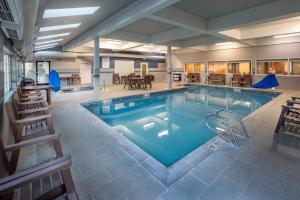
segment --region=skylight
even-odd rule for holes
[[[77,23],[73,24],[68,24],[62,25],[52,26],[42,27],[40,28],[40,32],[52,31],[57,30],[67,29],[76,28],[80,26],[82,24],[80,23]]]
[[[49,40],[50,41],[37,42],[36,45],[40,45],[52,43],[58,42],[63,40],[62,37],[61,39]]]
[[[43,17],[44,18],[51,18],[60,17],[75,16],[86,15],[90,15],[94,14],[95,11],[99,9],[99,7],[83,7],[79,8],[73,8],[55,9],[49,9],[45,10]]]
[[[55,47],[57,45],[52,45],[54,46],[50,46],[37,48],[33,49],[36,51],[47,49]]]
[[[37,49],[51,46],[55,46],[59,44],[60,43],[52,43],[50,44],[38,46],[34,47]]]
[[[50,39],[60,37],[66,36],[70,35],[70,32],[66,33],[64,33],[52,35],[42,36],[40,36],[36,39],[39,40]]]

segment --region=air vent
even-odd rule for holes
[[[10,8],[8,4],[7,0],[0,0],[0,20],[2,21],[11,22],[15,22],[15,21]]]
[[[9,37],[10,38],[14,39],[18,39],[18,34],[16,30],[6,28],[6,31]]]

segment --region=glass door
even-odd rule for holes
[[[50,71],[50,61],[37,61],[36,64],[36,76],[37,84],[48,84],[48,80]]]

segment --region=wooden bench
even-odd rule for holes
[[[216,83],[221,85],[225,85],[225,74],[209,74],[207,79],[207,83],[210,84],[216,84]]]

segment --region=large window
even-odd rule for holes
[[[6,93],[11,90],[11,56],[8,54],[4,54],[4,93]]]
[[[198,62],[192,62],[190,63],[186,63],[185,65],[184,72],[189,73],[205,73],[205,67],[204,63]]]
[[[294,75],[300,75],[300,58],[299,60],[295,60],[291,61],[292,69],[291,74]]]
[[[208,65],[208,73],[219,74],[224,74],[226,73],[227,63],[225,62],[209,62]]]
[[[26,78],[30,78],[34,80],[36,79],[36,68],[34,64],[32,63],[25,63],[25,76]]]
[[[283,75],[287,75],[288,73],[288,61],[286,60],[273,60],[269,61],[257,61],[257,74],[264,74],[273,73]]]
[[[236,73],[247,74],[251,74],[251,62],[249,61],[242,61],[240,62],[229,62],[228,65],[228,73]]]

